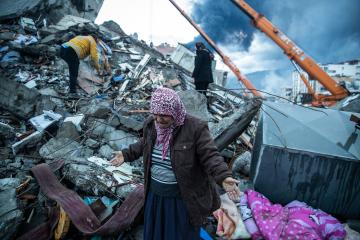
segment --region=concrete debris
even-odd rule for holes
[[[188,113],[201,119],[207,122],[208,122],[210,118],[209,113],[207,109],[207,99],[204,94],[199,93],[195,90],[189,90],[185,91],[179,92],[179,95],[184,104],[186,109]]]
[[[36,81],[32,80],[28,82],[25,84],[26,87],[32,89],[30,88],[35,88],[37,86]]]
[[[39,97],[39,93],[34,89],[30,89],[21,84],[20,84],[13,80],[8,79],[3,76],[0,76],[0,104],[2,108],[21,118],[28,118],[32,116],[34,112],[37,101]],[[16,89],[16,93],[14,95],[14,89]]]
[[[249,176],[250,170],[251,157],[251,153],[248,151],[246,151],[235,159],[233,163],[232,168],[233,174],[239,176],[239,174],[242,174],[246,176]]]
[[[63,123],[59,128],[57,132],[56,138],[67,138],[75,141],[79,141],[80,140],[80,136],[78,131],[75,125],[70,121],[66,122],[63,122]]]
[[[360,233],[356,231],[351,228],[350,228],[348,224],[345,224],[346,237],[345,240],[355,240],[360,239]]]
[[[33,20],[34,19],[29,18],[21,17],[19,21],[20,26],[26,31],[28,32],[35,33],[37,32],[37,29]]]
[[[90,138],[85,141],[85,145],[92,149],[95,149],[99,147],[100,143],[97,141],[93,139]]]
[[[110,146],[106,144],[106,145],[101,146],[100,150],[99,148],[99,153],[100,157],[102,157],[109,160],[112,158],[114,151],[115,150],[110,147]]]
[[[62,118],[62,115],[56,113],[52,111],[43,111],[45,112],[41,115],[34,117],[29,120],[30,122],[34,127],[36,129],[41,132],[48,128],[48,127],[52,125],[58,121]]]
[[[7,138],[11,139],[15,137],[15,131],[13,127],[8,125],[9,124],[1,123],[0,121],[0,136],[6,139]]]
[[[135,190],[136,185],[132,183],[137,179],[141,178],[141,176],[134,174],[133,168],[129,165],[125,164],[119,168],[113,167],[105,160],[101,158],[92,156],[87,159],[81,158],[73,158],[72,160],[68,160],[68,165],[64,167],[67,172],[66,178],[73,183],[76,187],[89,194],[94,195],[111,195],[115,194],[120,197],[125,198],[131,191]]]
[[[116,117],[113,119],[119,119],[119,123],[123,126],[128,129],[130,129],[136,132],[142,130],[143,126],[143,121],[140,121],[134,118],[135,117],[123,116],[119,116],[118,118]]]
[[[110,105],[108,102],[104,101],[99,101],[95,99],[94,102],[89,104],[89,106],[88,110],[85,111],[86,115],[101,119],[106,119],[111,111],[110,109]]]
[[[0,35],[0,40],[10,41],[15,39],[16,34],[12,32],[1,32]],[[6,51],[10,48],[7,47],[6,49],[2,49],[0,52]]]
[[[67,157],[76,156],[81,156],[82,148],[80,144],[75,141],[71,139],[65,138],[52,138],[40,148],[39,152],[40,156],[46,159],[66,159]]]
[[[39,131],[35,131],[35,132],[21,140],[12,145],[12,150],[14,155],[24,148],[27,147],[31,147],[36,145],[36,144],[42,140],[43,134],[43,133]]]
[[[137,142],[138,138],[131,134],[123,131],[121,130],[116,130],[114,131],[108,132],[104,134],[104,137],[105,139],[114,150],[119,151],[124,148],[126,148],[131,144]]]
[[[0,200],[1,204],[0,209],[0,238],[8,240],[13,239],[20,225],[23,220],[23,213],[20,207],[20,203],[16,196],[16,189],[20,184],[20,179],[6,178],[0,180]]]
[[[70,122],[74,124],[78,132],[81,132],[82,131],[81,124],[83,124],[85,117],[85,115],[83,114],[79,114],[74,116],[68,117],[67,116],[64,120],[64,124],[66,122]]]
[[[12,1],[10,0],[3,0],[5,1],[1,1],[0,10],[1,8],[0,15],[0,20],[9,19],[17,17],[23,15],[26,11],[31,10],[37,7],[42,1],[40,0],[31,1],[23,0]]]
[[[125,33],[124,32],[118,24],[111,20],[110,21],[106,21],[100,26],[102,26],[111,31],[118,34],[119,35],[121,35],[117,37],[121,38],[119,37],[121,36],[125,36]]]
[[[0,191],[4,191],[5,190],[14,188],[18,187],[21,183],[20,179],[16,178],[2,178],[4,179],[0,179]]]

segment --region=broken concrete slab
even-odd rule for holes
[[[85,143],[86,146],[92,149],[98,148],[100,144],[99,142],[93,139],[90,138],[86,140]]]
[[[51,34],[47,36],[41,40],[41,43],[44,44],[54,44],[57,40],[57,36],[55,34]]]
[[[57,0],[55,1],[57,5],[51,8],[50,9],[48,16],[50,21],[56,23],[60,21],[63,17],[63,16],[67,14],[80,17],[94,22],[99,12],[103,2],[103,0],[97,0],[75,1],[61,1]]]
[[[48,142],[41,147],[39,151],[40,156],[46,159],[66,159],[67,157],[76,156],[81,156],[81,151],[82,149],[80,144],[73,140],[66,138],[51,138]]]
[[[3,191],[9,189],[14,189],[18,187],[21,183],[20,179],[16,178],[2,178],[4,179],[0,179],[0,191]]]
[[[126,116],[120,116],[118,117],[120,124],[121,124],[126,128],[136,131],[140,131],[143,127],[143,121],[139,121],[132,117]]]
[[[102,23],[102,27],[103,26],[109,30],[114,32],[120,35],[120,36],[124,36],[125,34],[124,32],[119,25],[115,22],[111,20],[107,21],[106,21]]]
[[[103,119],[107,118],[110,112],[111,112],[110,108],[110,104],[108,102],[104,101],[93,100],[89,105],[88,109],[86,111],[86,115],[88,115],[96,118]]]
[[[19,23],[23,30],[24,29],[26,31],[33,33],[35,33],[36,35],[37,29],[36,27],[33,19],[24,17],[22,17],[19,19]]]
[[[35,132],[25,138],[20,141],[19,141],[12,145],[12,150],[14,155],[26,147],[32,147],[36,145],[41,140],[43,136],[43,132],[37,131],[35,131]]]
[[[78,132],[81,132],[82,131],[81,124],[83,124],[85,117],[85,115],[83,114],[78,114],[70,117],[66,117],[64,120],[64,124],[66,122],[72,122],[75,126]]]
[[[31,89],[36,87],[37,85],[35,80],[30,80],[30,81],[23,85],[27,86],[26,87]]]
[[[45,111],[54,111],[56,108],[59,112],[64,105],[64,103],[61,99],[55,98],[53,98],[49,96],[42,96],[39,100],[36,105],[36,109],[35,113],[36,115],[40,115]],[[60,109],[58,108],[59,106],[60,108]]]
[[[115,115],[112,115],[109,120],[110,127],[111,126],[115,128],[116,128],[121,125],[119,117]]]
[[[0,138],[1,136],[7,139],[11,139],[15,137],[15,129],[11,126],[7,124],[0,122]]]
[[[1,33],[0,34],[0,40],[10,41],[15,39],[16,34],[13,32],[3,32]]]
[[[246,176],[249,176],[250,170],[251,157],[251,153],[248,151],[245,152],[236,158],[232,166],[232,171],[235,176],[239,176],[239,174],[242,174]]]
[[[187,91],[182,91],[178,92],[178,94],[184,104],[185,107],[187,112],[188,113],[205,121],[208,122],[210,117],[209,113],[207,110],[207,100],[205,96],[195,90],[185,90]]]
[[[124,148],[127,148],[129,145],[138,141],[138,138],[131,134],[123,131],[121,130],[117,130],[109,132],[103,135],[109,145],[115,150],[118,151]]]
[[[125,164],[123,168],[116,168],[111,171],[105,169],[108,167],[111,167],[107,161],[103,160],[97,161],[102,158],[90,157],[90,161],[86,159],[82,158],[76,158],[68,159],[67,162],[68,164],[64,166],[64,169],[67,173],[65,177],[69,181],[76,185],[77,188],[91,195],[107,195],[112,196],[115,194],[119,197],[126,198],[127,195],[135,189],[136,185],[131,183],[132,179],[122,173],[131,173],[127,164]],[[119,185],[118,179],[123,183],[125,181],[130,182],[123,186]],[[121,170],[120,172],[116,172],[117,170]],[[109,195],[109,191],[113,193]],[[120,179],[125,178],[124,181]]]
[[[109,160],[112,158],[114,151],[109,145],[104,145],[99,149],[99,153],[100,157],[102,157]]]
[[[63,123],[59,128],[57,132],[56,138],[66,138],[79,142],[80,140],[80,136],[76,127],[72,122],[68,121],[67,122],[63,122]]]
[[[47,96],[58,97],[59,97],[59,94],[53,89],[49,87],[45,88],[43,88],[39,90],[38,90],[40,94]]]
[[[82,23],[90,23],[91,21],[87,19],[75,16],[70,15],[66,15],[55,25],[50,25],[49,28],[52,28],[57,30],[58,31],[65,31],[69,29],[70,27],[75,26]]]
[[[0,20],[15,18],[22,15],[26,12],[35,8],[43,1],[39,0],[29,1],[27,0],[2,0],[0,3]]]
[[[110,126],[102,119],[93,119],[93,123],[88,125],[91,126],[90,136],[91,135],[95,137],[102,137],[106,134],[110,132],[112,132],[116,130],[114,127]]]
[[[35,44],[31,45],[23,46],[19,44],[10,44],[11,47],[16,50],[23,53],[30,55],[34,57],[41,57],[45,56],[50,57],[52,58],[56,56],[57,52],[55,46],[44,44]]]
[[[226,147],[232,142],[238,138],[246,129],[249,125],[252,120],[257,113],[261,105],[261,101],[257,100],[258,99],[253,99],[243,104],[241,108],[236,108],[233,114],[228,117],[223,118],[219,123],[215,123],[209,122],[209,128],[211,133],[214,139],[215,143],[220,151]]]
[[[1,201],[0,210],[0,239],[4,239],[9,240],[13,238],[17,231],[19,226],[23,219],[23,212],[19,208],[19,202],[16,196],[16,188],[10,188],[0,192],[0,203]]]
[[[34,126],[35,129],[41,132],[43,131],[60,120],[62,117],[62,115],[54,112],[52,111],[46,111],[45,109],[44,113],[38,116],[34,117],[30,119],[30,123]]]
[[[34,165],[38,164],[41,160],[40,158],[35,158],[24,156],[16,156],[15,159],[15,164],[17,164],[21,165],[21,169],[25,171],[29,171]]]

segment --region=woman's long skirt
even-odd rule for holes
[[[171,197],[165,197],[157,195],[150,191],[149,191],[146,198],[144,216],[144,240],[191,240],[200,239],[200,228],[193,227],[190,223],[188,213],[185,204],[181,198]]]

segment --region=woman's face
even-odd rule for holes
[[[154,117],[155,121],[160,128],[167,128],[171,126],[174,122],[174,120],[172,116],[156,114],[154,114]]]

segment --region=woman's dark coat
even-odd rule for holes
[[[199,49],[196,51],[195,64],[195,65],[192,76],[196,82],[208,83],[212,83],[213,81],[212,68],[211,70],[212,60],[213,58],[211,53],[206,49]]]
[[[206,217],[220,207],[220,199],[216,189],[216,183],[220,185],[226,177],[231,177],[231,173],[223,159],[219,153],[210,134],[207,123],[188,114],[185,119],[184,125],[176,128],[170,141],[170,157],[173,169],[176,177],[183,201],[184,201],[189,213],[191,223],[195,226],[201,225]],[[156,131],[153,118],[151,117],[145,121],[143,131],[143,137],[140,141],[129,146],[129,148],[122,151],[126,162],[135,160],[143,155],[144,164],[145,194],[149,187],[149,183],[151,160],[151,154],[156,138]]]

